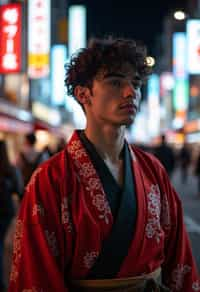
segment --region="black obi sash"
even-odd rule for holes
[[[106,165],[97,152],[92,143],[88,140],[83,131],[78,133],[81,140],[84,145],[99,176],[112,211],[113,219],[113,225],[110,234],[102,244],[102,248],[100,252],[99,256],[88,274],[87,279],[103,279],[116,277],[125,258],[128,254],[128,250],[131,245],[135,228],[137,209],[137,203],[135,191],[135,186],[130,151],[126,142],[123,149],[124,161],[124,184],[123,189],[119,186]]]

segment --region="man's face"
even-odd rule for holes
[[[141,86],[142,82],[138,74],[131,65],[125,64],[121,69],[115,70],[109,74],[105,73],[99,74],[97,78],[93,81],[92,94],[90,98],[90,105],[88,108],[88,112],[86,109],[87,116],[90,120],[94,118],[97,122],[104,123],[108,123],[117,126],[126,125],[130,125],[134,121],[136,113],[138,109],[141,98]]]

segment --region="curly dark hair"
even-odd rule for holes
[[[147,55],[147,51],[145,46],[139,44],[135,41],[130,39],[123,39],[121,38],[117,39],[110,38],[106,39],[92,39],[89,43],[88,47],[81,49],[74,55],[72,57],[69,63],[65,65],[66,72],[65,79],[65,86],[66,86],[68,95],[74,96],[74,90],[77,85],[85,86],[91,89],[93,81],[99,72],[105,71],[108,74],[122,67],[123,63],[131,63],[138,72],[142,81],[146,80],[151,71],[146,59]]]

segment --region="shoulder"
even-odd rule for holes
[[[62,190],[62,191],[66,192],[66,185],[69,185],[69,181],[70,182],[74,172],[72,163],[66,147],[63,150],[57,153],[47,160],[39,164],[39,165],[33,173],[31,178],[27,187],[33,186],[33,184],[36,188],[38,184],[42,192],[46,189],[50,190],[51,189],[55,191],[57,193]]]
[[[54,155],[50,158],[41,163],[37,168],[35,172],[35,174],[39,180],[49,180],[53,183],[52,184],[63,179],[63,178],[67,176],[68,170],[68,164],[67,153],[65,149],[60,152]]]
[[[148,181],[154,183],[163,184],[163,178],[165,177],[167,181],[169,179],[166,171],[164,167],[155,155],[153,154],[140,149],[139,147],[135,146],[131,146],[132,150],[134,154],[136,163],[144,177],[146,181]]]
[[[142,172],[146,179],[147,180],[153,180],[154,184],[158,184],[161,191],[165,198],[169,198],[167,199],[172,200],[178,201],[180,200],[174,188],[166,171],[164,167],[160,162],[153,154],[145,152],[136,146],[133,146],[132,148],[136,157],[136,161],[137,161]]]
[[[131,148],[133,151],[135,155],[136,159],[139,163],[141,163],[149,165],[149,164],[154,167],[164,169],[164,168],[160,162],[153,153],[148,152],[143,150],[137,146],[133,145],[132,144]]]
[[[30,180],[25,189],[25,193],[23,197],[22,204],[22,213],[26,214],[31,212],[32,214],[36,210],[42,210],[43,213],[48,214],[48,217],[57,217],[60,211],[63,197],[66,192],[67,178],[66,154],[65,151],[61,151],[61,152],[53,156],[48,160],[40,164],[37,168],[33,173]],[[37,222],[43,217],[39,216],[33,216],[33,219],[31,216],[30,220],[36,220],[33,222]]]

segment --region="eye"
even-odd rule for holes
[[[142,84],[140,83],[142,82],[137,81],[133,81],[132,84],[135,90],[136,88],[136,90],[139,89],[140,89]]]
[[[111,81],[110,79],[110,84],[113,86],[117,87],[121,87],[122,83],[121,80],[117,79],[112,79]]]

